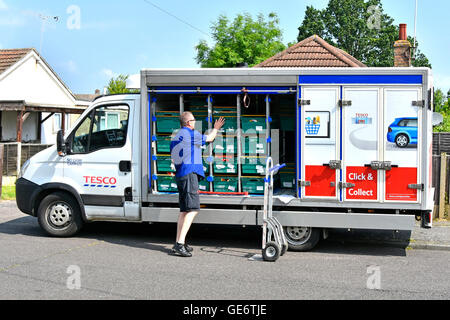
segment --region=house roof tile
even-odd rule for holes
[[[4,49],[0,50],[0,74],[1,74],[9,68],[19,61],[33,49],[29,48],[25,48],[27,49]]]
[[[314,35],[292,46],[255,66],[256,67],[264,67],[268,68],[273,67],[354,67],[368,67],[346,52],[329,44],[317,35]]]

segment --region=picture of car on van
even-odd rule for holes
[[[418,127],[418,118],[406,117],[402,118],[396,118],[393,123],[389,126],[387,136],[387,141],[395,143],[397,147],[401,148],[405,148],[409,145],[417,145]]]

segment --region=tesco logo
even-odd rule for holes
[[[117,179],[113,177],[108,177],[90,176],[83,176],[84,179],[86,184],[95,184],[110,185],[114,185],[117,183]]]

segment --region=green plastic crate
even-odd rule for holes
[[[266,123],[266,117],[264,116],[247,116],[245,115],[241,117],[241,127],[244,134],[249,133],[260,133],[265,132],[266,128],[267,128]]]
[[[209,182],[205,179],[206,180],[199,181],[199,190],[202,191],[209,192],[210,190],[210,182]]]
[[[267,153],[267,143],[266,136],[264,135],[256,135],[254,136],[243,136],[241,140],[242,148],[242,153],[245,155],[266,155]]]
[[[241,177],[242,187],[242,192],[247,192],[251,194],[264,194],[264,178],[256,177]]]
[[[158,153],[170,153],[170,146],[172,137],[170,136],[157,136],[156,146],[157,152]]]
[[[213,168],[214,174],[238,174],[237,159],[233,157],[215,157],[214,160],[213,164]]]
[[[265,175],[266,171],[265,169],[266,167],[266,158],[256,157],[242,157],[241,159],[242,163],[241,164],[242,174],[245,175]]]
[[[295,180],[296,182],[295,173],[293,172],[279,172],[279,176],[280,184],[281,188],[288,189],[295,189]]]
[[[215,115],[213,119],[213,123],[212,123],[214,126],[215,121],[219,119],[220,117],[224,117],[225,121],[223,127],[218,131],[225,134],[234,134],[238,127],[237,126],[237,116],[221,115],[219,116]]]
[[[165,112],[159,111],[157,112],[156,113],[156,129],[157,133],[172,133],[176,130],[180,128],[179,113],[180,112],[169,111]]]
[[[229,137],[221,136],[217,136],[213,143],[213,150],[215,153],[228,154],[237,154],[237,137],[227,136]]]
[[[157,173],[166,173],[175,172],[171,165],[171,157],[169,156],[157,155],[156,165],[157,169]]]
[[[158,176],[156,181],[157,189],[158,192],[178,192],[178,190],[175,177],[173,176]]]
[[[213,184],[213,191],[216,192],[238,192],[238,178],[236,177],[214,177]]]

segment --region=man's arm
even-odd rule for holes
[[[221,117],[219,119],[215,121],[213,130],[207,135],[205,136],[207,137],[206,142],[212,142],[214,141],[219,130],[221,129],[225,122],[225,118]]]

